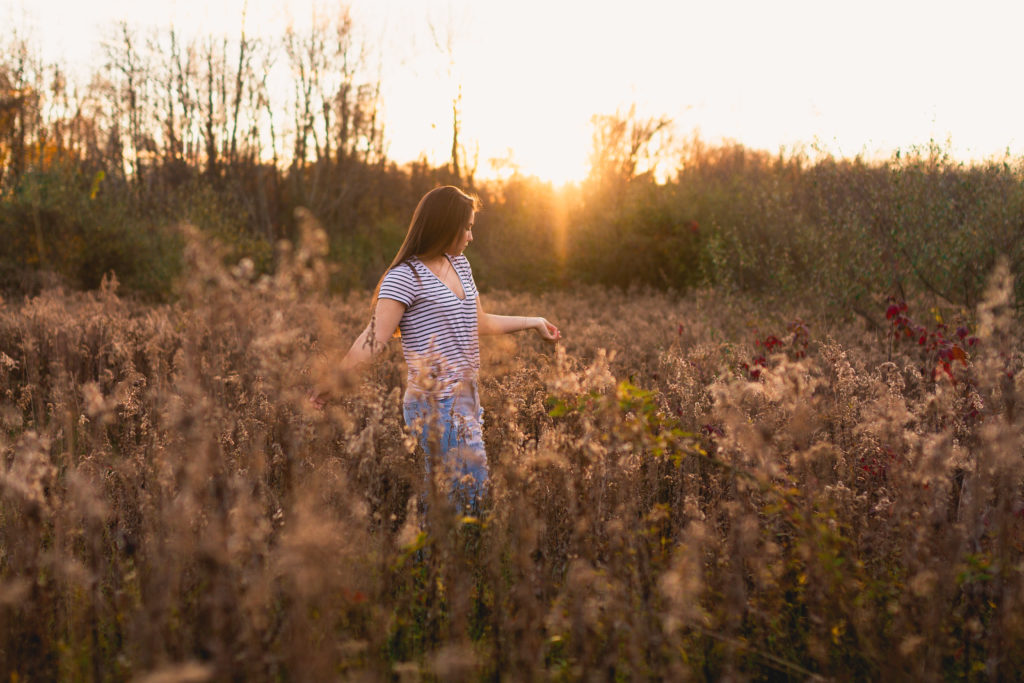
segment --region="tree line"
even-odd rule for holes
[[[83,82],[75,82],[63,65],[44,62],[28,39],[14,34],[0,50],[0,190],[3,200],[3,229],[9,240],[2,267],[8,287],[31,265],[64,274],[72,285],[94,286],[104,264],[134,270],[116,254],[106,254],[108,263],[76,270],[68,249],[112,232],[126,241],[138,241],[140,233],[166,233],[149,241],[173,253],[173,234],[162,227],[176,220],[189,220],[246,250],[292,236],[295,207],[304,206],[340,236],[365,230],[405,203],[413,185],[428,185],[445,172],[421,162],[401,171],[386,158],[379,74],[374,72],[370,48],[359,40],[349,11],[317,16],[307,30],[289,26],[275,39],[251,37],[243,30],[235,37],[209,35],[186,38],[173,26],[144,32],[120,22],[102,43],[103,63]],[[288,89],[276,89],[269,79],[279,64],[286,66]]]
[[[315,17],[307,29],[286,27],[278,37],[185,35],[172,27],[142,31],[122,23],[112,27],[102,45],[103,60],[84,81],[71,77],[63,65],[45,62],[25,36],[12,35],[0,49],[0,289],[9,294],[28,294],[50,285],[90,289],[114,271],[125,289],[148,299],[171,300],[181,273],[182,233],[175,226],[189,222],[224,245],[226,259],[251,258],[258,273],[274,269],[274,244],[296,236],[296,209],[308,209],[328,234],[335,289],[372,287],[396,250],[418,197],[439,183],[457,183],[481,195],[485,206],[473,248],[481,286],[547,288],[587,283],[683,290],[697,286],[726,287],[761,294],[804,297],[840,311],[871,310],[879,298],[923,293],[955,307],[975,304],[998,257],[1008,258],[1015,275],[1024,263],[1024,165],[1015,157],[964,165],[935,144],[876,160],[794,152],[773,154],[726,142],[710,146],[695,136],[677,139],[670,118],[641,115],[634,106],[593,117],[590,174],[583,183],[561,187],[517,173],[503,180],[478,180],[476,155],[468,155],[460,134],[462,90],[452,95],[451,158],[440,165],[421,160],[400,165],[387,157],[387,133],[382,120],[380,57],[360,36],[350,13],[343,9]],[[454,59],[453,36],[434,29],[435,47],[450,61]],[[270,79],[284,73],[285,89]]]

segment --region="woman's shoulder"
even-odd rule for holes
[[[463,253],[459,255],[450,257],[452,264],[457,268],[471,271],[472,269],[470,263],[468,259]]]
[[[391,276],[406,277],[417,274],[417,267],[421,268],[424,266],[414,256],[388,268],[385,274],[385,277]]]
[[[382,283],[394,286],[409,287],[416,287],[419,283],[420,277],[416,270],[414,263],[410,260],[406,260],[388,269],[385,273],[382,279]]]

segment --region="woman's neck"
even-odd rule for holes
[[[423,263],[429,267],[432,266],[442,266],[449,262],[448,254],[443,253],[431,256],[423,255],[417,255],[417,258]]]

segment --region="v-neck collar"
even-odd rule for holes
[[[465,284],[462,280],[461,275],[449,256],[446,254],[444,255],[456,276],[463,291],[463,296],[461,297],[445,282],[435,273],[417,256],[415,258],[421,265],[457,299],[464,302],[468,296]]]

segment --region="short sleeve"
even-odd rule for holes
[[[378,294],[378,298],[392,299],[401,303],[408,307],[415,301],[418,288],[418,283],[410,264],[403,263],[387,272],[382,281]]]

